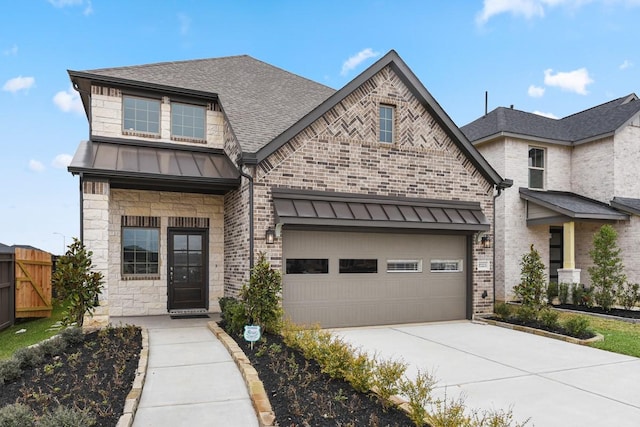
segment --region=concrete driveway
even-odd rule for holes
[[[433,373],[438,382],[435,396],[453,398],[464,394],[468,408],[512,408],[515,420],[522,421],[531,418],[529,425],[540,427],[596,426],[635,427],[640,426],[640,359],[494,326],[469,322],[449,322],[428,324],[338,329],[332,331],[347,341],[371,354],[375,353],[385,359],[401,359],[409,364],[407,375],[414,378],[418,369]]]

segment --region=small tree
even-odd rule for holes
[[[617,287],[626,282],[626,277],[623,271],[624,267],[620,255],[621,250],[617,247],[617,234],[615,230],[611,225],[604,224],[594,236],[593,241],[593,249],[589,252],[595,266],[588,268],[593,289],[595,302],[605,310],[609,311],[616,300],[616,291]]]
[[[545,284],[546,280],[544,272],[545,268],[538,251],[534,249],[533,243],[530,247],[530,251],[522,256],[521,265],[521,283],[515,286],[513,290],[515,294],[521,301],[523,306],[532,308],[537,312],[544,306]]]
[[[74,322],[79,326],[83,326],[84,313],[92,315],[95,308],[95,301],[101,292],[103,277],[102,272],[91,272],[92,264],[91,257],[93,253],[87,250],[81,241],[74,238],[73,243],[69,245],[66,253],[58,259],[52,279],[53,284],[57,291],[58,298],[68,306],[63,316],[63,324],[70,324]]]
[[[260,253],[257,264],[253,268],[249,283],[244,285],[240,293],[240,298],[244,302],[249,321],[260,326],[262,331],[278,333],[282,316],[281,297],[282,286],[281,275],[279,271],[274,270],[266,259],[265,253]]]

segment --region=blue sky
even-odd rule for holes
[[[88,137],[88,124],[75,92],[71,88],[66,69],[83,70],[167,61],[245,54],[338,89],[389,50],[396,50],[458,126],[463,125],[484,114],[484,92],[489,91],[489,110],[503,105],[560,118],[640,89],[640,0],[480,0],[280,1],[214,1],[27,0],[4,2],[0,19],[0,128],[2,132],[0,158],[0,243],[29,244],[59,255],[79,231],[79,181],[65,170],[79,142]]]

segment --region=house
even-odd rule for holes
[[[283,306],[287,316],[300,323],[319,323],[327,327],[460,319],[493,310],[493,282],[491,236],[494,196],[509,185],[473,147],[395,51],[391,51],[338,91],[247,56],[239,56],[82,71],[68,71],[74,87],[80,94],[89,123],[89,140],[81,143],[68,170],[80,178],[82,239],[93,254],[93,262],[107,280],[97,313],[100,317],[219,311],[218,297],[237,295],[260,251],[283,275]]]
[[[509,191],[496,201],[496,235],[495,240],[496,300],[512,300],[512,287],[520,282],[520,266],[518,261],[533,243],[546,265],[550,281],[590,284],[587,268],[593,265],[590,256],[594,233],[605,223],[613,224],[618,233],[618,244],[621,249],[626,272],[631,282],[640,282],[640,265],[637,261],[640,254],[640,181],[637,174],[640,161],[640,101],[634,93],[557,120],[509,108],[499,108],[460,128],[500,175],[512,178],[517,191]]]

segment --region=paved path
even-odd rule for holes
[[[438,389],[433,393],[438,397],[454,398],[462,394],[466,396],[467,406],[471,408],[498,408],[507,409],[512,406],[515,420],[523,421],[531,416],[531,425],[538,427],[577,427],[590,426],[609,427],[640,427],[640,359],[494,326],[465,322],[451,322],[416,325],[341,329],[333,331],[358,347],[387,359],[402,359],[410,365],[407,375],[414,378],[418,370],[432,372],[438,380]]]
[[[208,426],[225,426],[252,427],[259,425],[242,377],[228,352],[206,325],[213,318],[201,319],[179,319],[173,320],[168,316],[150,316],[146,317],[132,317],[112,318],[112,323],[133,324],[146,327],[149,333],[149,357],[146,378],[139,406],[135,415],[133,427],[182,426],[189,427]]]

